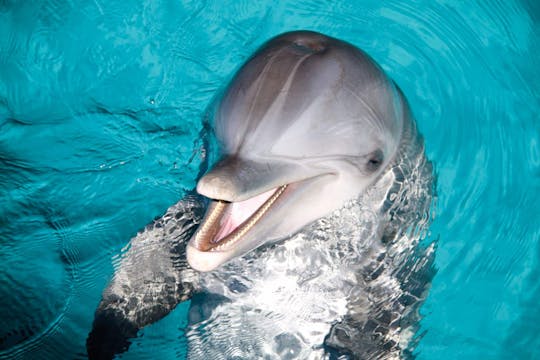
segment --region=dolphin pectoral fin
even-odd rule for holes
[[[120,264],[116,270],[113,278],[105,290],[95,315],[93,325],[86,342],[89,359],[112,359],[115,355],[129,350],[130,340],[135,338],[140,329],[164,317],[181,302],[189,299],[198,288],[198,274],[188,266],[185,257],[186,245],[195,230],[203,215],[205,202],[203,198],[194,194],[187,196],[169,209],[163,216],[150,224],[130,241],[129,248],[123,255]]]
[[[319,174],[312,169],[303,167],[296,163],[283,161],[246,160],[235,156],[229,156],[224,158],[218,163],[205,175],[200,179],[197,185],[197,191],[198,193],[211,199],[222,200],[229,202],[236,202],[243,201],[265,192],[283,185],[302,180]]]
[[[93,324],[92,329],[86,341],[87,354],[89,359],[103,360],[108,359],[113,359],[115,355],[125,352],[129,347],[130,343],[130,339],[135,338],[139,329],[137,325],[128,320],[122,312],[116,312],[110,308],[109,311],[100,311],[96,312]]]

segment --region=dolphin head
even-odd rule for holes
[[[356,197],[373,183],[394,157],[400,144],[406,116],[405,102],[396,86],[367,54],[347,43],[315,32],[299,31],[281,35],[264,44],[239,70],[223,94],[215,109],[214,124],[216,135],[223,149],[224,157],[197,183],[197,191],[211,200],[205,217],[187,247],[187,259],[192,268],[201,271],[211,271],[231,259],[244,254],[264,244],[288,237],[310,223],[340,207],[348,200]]]

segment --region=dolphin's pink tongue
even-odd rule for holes
[[[220,221],[220,226],[212,242],[218,242],[237,228],[245,221],[270,198],[276,189],[272,189],[266,192],[249,199],[239,202],[230,203],[227,208]]]

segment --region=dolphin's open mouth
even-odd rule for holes
[[[231,202],[220,200],[212,200],[210,205],[202,222],[194,236],[192,244],[196,249],[203,252],[222,251],[226,251],[235,245],[269,210],[285,191],[288,185],[282,185],[246,200],[235,202]]]

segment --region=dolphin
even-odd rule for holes
[[[338,317],[326,319],[328,334],[323,340],[326,354],[346,355],[352,358],[393,358],[379,354],[401,354],[407,346],[389,335],[383,341],[371,342],[381,334],[398,334],[403,319],[413,324],[418,317],[416,311],[424,299],[432,263],[432,249],[415,252],[420,235],[404,234],[401,229],[419,221],[415,211],[425,213],[431,204],[432,169],[424,154],[422,137],[418,134],[408,103],[400,89],[371,57],[351,44],[316,32],[296,31],[280,35],[268,41],[239,69],[211,109],[214,132],[223,156],[199,179],[196,189],[133,238],[99,304],[87,342],[89,358],[105,359],[127,350],[130,338],[136,337],[138,330],[168,314],[177,304],[205,291],[222,287],[222,268],[229,274],[242,268],[243,258],[269,256],[273,246],[287,241],[322,219],[339,224],[336,212],[351,208],[348,204],[364,197],[381,220],[377,220],[376,235],[372,253],[366,252],[366,262],[349,266],[377,301],[369,306],[357,298],[349,298],[351,291],[336,294],[349,300]],[[377,282],[382,269],[393,280]],[[425,260],[415,266],[405,266],[411,258]],[[407,271],[394,272],[398,263]],[[312,255],[306,250],[302,262]],[[380,313],[393,314],[381,320]],[[411,208],[410,202],[418,203],[418,209]],[[351,237],[347,243],[362,241]],[[195,299],[191,308],[200,308]],[[413,289],[403,285],[414,283]]]
[[[394,159],[400,144],[410,126],[405,102],[397,87],[367,54],[345,42],[312,32],[293,32],[278,37],[270,41],[241,68],[227,89],[215,113],[215,131],[224,153],[223,158],[197,183],[197,192],[211,200],[206,216],[187,246],[187,258],[191,267],[199,271],[211,271],[231,259],[242,255],[262,245],[288,237],[315,220],[327,215],[361,193],[372,184]]]

